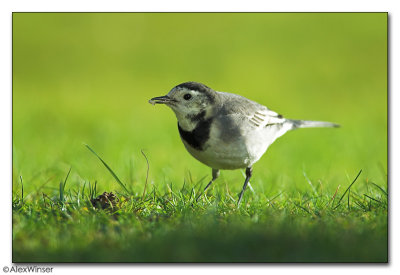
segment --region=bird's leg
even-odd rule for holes
[[[203,193],[198,196],[196,200],[197,202],[199,199],[202,195],[202,194],[206,194],[205,193],[210,186],[213,182],[214,181],[219,177],[220,173],[218,169],[212,169],[212,178],[210,182],[208,183],[203,192]]]
[[[205,188],[203,192],[205,193],[210,186],[213,182],[214,181],[219,177],[220,173],[218,169],[212,169],[212,179]]]
[[[247,169],[246,167],[246,177],[241,193],[240,193],[237,205],[239,208],[245,189],[246,191],[246,188],[252,175],[252,167],[248,167]]]

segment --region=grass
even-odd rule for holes
[[[164,191],[159,190],[153,185],[152,190],[143,196],[132,196],[124,190],[118,194],[120,200],[113,209],[103,210],[94,208],[90,202],[97,194],[96,187],[86,194],[85,185],[80,189],[64,189],[69,172],[64,182],[60,182],[60,199],[43,194],[43,199],[36,198],[35,203],[24,203],[22,197],[13,199],[14,223],[13,262],[239,262],[387,262],[387,192],[385,188],[368,181],[359,182],[358,192],[350,190],[362,172],[360,171],[338,200],[337,190],[333,193],[323,192],[322,188],[315,188],[312,192],[292,194],[279,193],[272,195],[260,193],[246,195],[242,207],[236,208],[236,196],[227,190],[219,190],[202,198],[197,202],[196,195],[203,191],[201,182],[189,182],[177,190],[171,183]],[[347,193],[347,202],[342,200]]]
[[[387,109],[387,15],[382,13],[263,14],[43,14],[15,13],[13,20],[13,262],[388,262]],[[224,171],[200,200],[195,201],[211,177],[211,169],[194,160],[186,151],[180,140],[173,113],[164,106],[150,106],[147,99],[165,94],[175,85],[188,80],[200,81],[218,90],[238,93],[265,105],[289,118],[331,121],[342,125],[337,129],[300,129],[286,134],[275,142],[255,165],[250,187],[246,190],[241,206],[235,207],[244,180],[243,171]],[[92,201],[105,192],[111,192],[117,196],[112,208],[101,209],[93,207]]]

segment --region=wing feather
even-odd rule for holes
[[[280,124],[284,123],[286,120],[279,114],[256,102],[250,100],[246,98],[239,95],[228,93],[222,92],[218,92],[219,96],[220,96],[222,105],[219,109],[221,115],[226,115],[230,116],[232,115],[241,117],[249,122],[249,125],[260,129],[266,127],[273,125]]]

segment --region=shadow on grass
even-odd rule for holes
[[[384,216],[375,227],[361,227],[361,223],[347,218],[343,220],[339,219],[327,221],[311,219],[303,217],[280,220],[272,217],[269,222],[253,223],[246,221],[219,222],[215,217],[207,216],[192,222],[185,222],[177,226],[163,222],[150,222],[147,229],[137,230],[141,222],[131,223],[122,221],[114,224],[111,222],[97,226],[93,222],[80,234],[79,226],[70,223],[56,234],[61,239],[55,240],[54,245],[38,245],[33,249],[20,246],[17,241],[14,245],[13,262],[244,262],[387,262],[387,227]]]

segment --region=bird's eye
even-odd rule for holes
[[[186,100],[190,100],[192,97],[192,95],[190,94],[186,94],[182,97]]]

